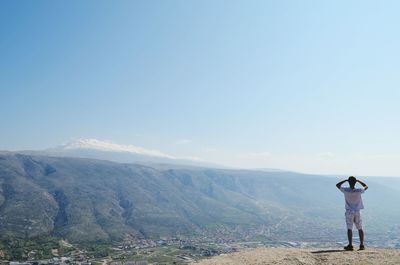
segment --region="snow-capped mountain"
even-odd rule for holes
[[[148,156],[168,158],[169,159],[178,159],[177,157],[167,154],[157,150],[148,149],[132,145],[122,145],[114,143],[110,141],[102,141],[95,139],[78,139],[80,140],[73,141],[62,145],[53,149],[48,149],[51,150],[66,151],[75,150],[90,149],[107,152],[123,152],[142,155]]]
[[[59,146],[41,151],[33,151],[33,153],[39,153],[43,155],[87,158],[91,158],[126,163],[148,163],[171,164],[197,166],[208,166],[213,165],[195,157],[180,157],[157,150],[145,148],[133,145],[122,145],[109,141],[105,141],[94,139],[79,139]]]

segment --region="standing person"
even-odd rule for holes
[[[368,188],[367,184],[357,179],[353,176],[351,176],[346,180],[341,181],[335,185],[337,188],[344,193],[345,201],[345,210],[346,208],[345,216],[347,228],[347,234],[349,243],[344,249],[349,251],[353,251],[352,239],[352,235],[353,223],[354,223],[359,232],[360,244],[359,250],[364,250],[364,232],[362,228],[362,221],[360,213],[360,210],[364,208],[362,199],[361,194],[365,192]],[[363,188],[354,188],[357,182],[361,184]],[[341,187],[347,180],[350,187]]]

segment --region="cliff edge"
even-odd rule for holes
[[[305,249],[283,248],[257,248],[259,249],[248,250],[230,254],[224,254],[210,259],[202,260],[196,263],[191,263],[194,265],[245,265],[265,265],[269,264],[280,265],[316,265],[320,264],[337,265],[357,265],[382,264],[389,265],[400,264],[400,250],[390,249],[379,249],[373,248],[362,251],[343,251],[340,249]]]

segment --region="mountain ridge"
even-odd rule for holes
[[[182,165],[206,167],[217,167],[222,168],[222,166],[206,161],[196,157],[182,157],[170,154],[159,150],[146,148],[134,145],[123,145],[108,141],[103,141],[91,138],[80,139],[63,144],[55,147],[42,150],[32,150],[14,151],[14,153],[20,153],[30,155],[55,156],[58,157],[68,157],[87,158],[105,160],[121,163],[132,163],[167,164]]]
[[[117,163],[109,161],[79,158],[55,157],[10,153],[1,153],[0,158],[0,235],[35,238],[44,235],[54,235],[75,242],[88,242],[121,240],[126,237],[141,238],[184,235],[189,236],[231,238],[228,240],[242,240],[260,236],[266,240],[340,240],[342,227],[343,198],[334,186],[337,179],[290,172],[270,172],[192,167],[162,166]],[[395,207],[399,197],[397,191],[378,185],[371,185],[366,198],[366,206],[373,209],[364,217],[371,225],[370,234],[378,234],[395,224],[387,220],[396,220],[396,214],[381,207],[381,202],[388,207]],[[320,190],[324,192],[309,192]]]

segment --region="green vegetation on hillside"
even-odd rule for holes
[[[13,246],[16,257],[23,254],[19,249],[32,241],[41,242],[41,238],[64,238],[71,242],[82,244],[86,243],[107,244],[127,238],[158,238],[164,236],[185,236],[216,238],[214,240],[229,240],[254,238],[258,235],[272,239],[299,240],[335,240],[343,229],[343,199],[334,186],[336,180],[332,178],[285,172],[269,172],[242,170],[230,170],[187,167],[148,166],[131,164],[122,164],[105,161],[73,158],[34,156],[8,153],[0,155],[0,231],[3,246]],[[387,231],[387,220],[396,220],[400,216],[397,212],[387,210],[396,208],[400,197],[396,191],[380,185],[371,185],[371,189],[365,195],[366,206],[374,210],[366,213],[365,219],[370,226],[370,231],[376,233]],[[45,246],[40,255],[46,256],[51,246]],[[108,254],[105,248],[97,251],[100,257]]]
[[[7,234],[2,234],[0,237],[0,249],[6,253],[8,259],[13,260],[22,260],[27,258],[30,251],[35,251],[34,258],[37,259],[47,259],[53,257],[51,250],[54,249],[58,249],[60,246],[56,237],[46,236],[37,237],[31,238],[17,238],[14,236]]]

